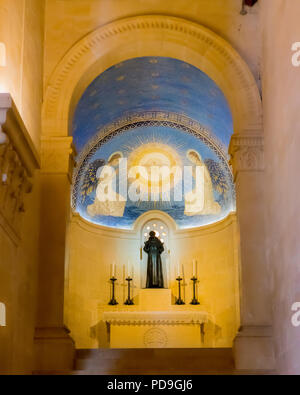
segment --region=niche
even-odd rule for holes
[[[165,289],[169,287],[170,275],[169,244],[170,238],[170,234],[168,226],[162,220],[158,219],[153,219],[146,222],[142,228],[141,233],[141,288],[146,288],[147,266],[147,262],[148,256],[143,250],[144,243],[148,240],[150,232],[153,231],[155,232],[157,237],[164,243],[164,251],[161,256],[162,260],[163,269],[164,285]]]

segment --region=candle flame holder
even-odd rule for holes
[[[115,297],[115,282],[118,280],[114,277],[113,276],[110,280],[112,285],[112,297],[109,303],[107,304],[112,305],[118,305],[118,303]]]
[[[176,300],[175,304],[178,305],[185,305],[185,303],[181,297],[181,281],[184,279],[179,276],[175,279],[178,281],[178,298]]]
[[[126,280],[128,283],[128,297],[124,304],[125,305],[134,305],[133,299],[131,297],[130,291],[131,285],[131,281],[134,280],[130,277],[127,277]]]
[[[193,305],[198,305],[200,304],[197,298],[196,297],[196,284],[198,280],[199,279],[195,276],[194,275],[191,279],[192,282],[193,280],[193,298],[190,304]]]

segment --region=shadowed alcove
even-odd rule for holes
[[[169,304],[161,300],[161,314],[180,311],[191,315],[196,312],[203,312],[209,316],[205,338],[197,331],[187,334],[188,340],[182,342],[181,326],[170,329],[170,323],[161,327],[166,340],[163,347],[231,347],[239,325],[239,308],[237,244],[238,238],[235,213],[235,194],[232,171],[229,163],[228,148],[233,129],[231,113],[225,96],[215,83],[201,71],[188,63],[165,57],[139,57],[117,64],[100,74],[87,88],[78,102],[72,124],[74,142],[78,153],[73,179],[72,196],[73,218],[69,230],[69,251],[66,296],[66,321],[78,348],[109,347],[105,323],[105,314],[111,312],[128,312],[157,310],[151,297],[144,303],[141,299],[146,283],[147,255],[143,250],[144,243],[148,238],[151,229],[166,247],[162,257],[164,288],[171,290]],[[132,169],[143,166],[150,171],[138,176],[139,189],[151,187],[150,166],[185,169],[202,165],[204,169],[204,194],[202,207],[198,209],[197,200],[192,204],[187,199],[194,190],[194,175],[192,169],[190,181],[181,185],[181,197],[176,200],[174,192],[180,181],[174,178],[169,187],[167,200],[161,195],[154,199],[145,199],[146,191],[135,200],[131,198],[132,181],[130,175]],[[118,347],[147,347],[144,338],[150,323],[139,331],[133,326],[127,330],[127,337],[134,340],[122,342],[122,334],[118,334]],[[105,181],[106,166],[111,166],[119,177],[109,187],[115,198],[123,197],[122,201],[112,199],[108,202],[102,201],[99,190]],[[123,306],[127,296],[126,272],[128,265],[132,278],[133,307]],[[111,295],[110,277],[113,264],[115,268],[115,295],[120,305],[114,307],[107,305]],[[176,278],[182,274],[182,295],[185,306],[175,306],[178,291]],[[196,293],[201,305],[191,306],[193,287],[190,278],[197,274]],[[125,160],[128,173],[119,167],[119,160]],[[124,180],[128,191],[122,191]]]
[[[194,335],[158,332],[158,345],[165,347],[217,347],[234,348],[236,366],[241,369],[257,366],[257,353],[261,354],[260,366],[271,353],[269,317],[266,268],[264,264],[264,242],[262,220],[262,200],[258,200],[262,190],[263,148],[260,96],[255,80],[245,63],[229,44],[210,30],[189,21],[167,16],[148,15],[122,19],[94,30],[70,49],[50,77],[43,108],[43,137],[44,167],[44,179],[58,184],[65,191],[70,189],[72,213],[67,229],[67,242],[64,254],[43,256],[47,261],[56,262],[60,269],[63,260],[65,279],[64,322],[69,326],[77,348],[97,348],[105,334],[91,336],[91,329],[105,321],[115,333],[109,339],[111,347],[144,347],[153,343],[153,332],[133,336],[130,327],[130,336],[123,336],[117,329],[118,324],[141,322],[126,318],[135,316],[134,309],[146,308],[138,311],[151,325],[162,321],[171,324],[186,313],[179,308],[197,309],[195,315],[179,321],[183,324],[195,322],[202,330]],[[206,191],[202,210],[197,199],[191,205],[192,183],[187,190],[181,205],[132,205],[126,200],[104,206],[96,194],[100,184],[98,178],[106,164],[113,168],[116,160],[127,158],[133,163],[182,163],[202,166]],[[146,294],[141,287],[141,245],[139,221],[154,210],[174,223],[173,247],[170,239],[170,267],[180,266],[182,291],[186,304],[181,306],[172,304],[179,297],[175,272],[165,293],[168,307],[152,297],[151,307],[145,306]],[[124,260],[132,265],[134,306],[125,306]],[[115,263],[119,279],[115,286],[119,301],[113,312],[108,304],[111,294],[111,266]],[[190,276],[194,273],[193,260],[197,260],[198,280],[197,291],[201,307],[188,305],[193,296]],[[45,297],[43,302],[59,308],[49,317],[43,317],[42,321],[62,321],[62,304]],[[65,328],[61,326],[66,348],[71,352],[74,348],[72,339]],[[182,68],[161,78],[154,66],[160,63],[162,72],[172,66]],[[266,290],[264,302],[257,304],[256,287]],[[71,188],[69,183],[75,151],[72,142],[78,150]],[[57,191],[47,190],[47,204],[53,205]],[[155,307],[163,311],[157,313],[158,321],[147,317]],[[122,73],[134,61],[137,73]],[[68,212],[60,201],[61,214],[68,220]],[[59,153],[61,165],[57,167],[53,152]],[[179,147],[172,138],[177,134],[182,136]],[[114,77],[105,91],[105,78]],[[139,343],[124,343],[125,339],[139,339]],[[50,280],[60,286],[61,277]],[[112,188],[111,192],[122,197],[122,193]],[[42,336],[49,336],[48,331],[41,328]],[[41,358],[46,350],[39,348],[38,354]],[[66,229],[62,226],[59,231],[63,238]],[[114,102],[114,107],[107,107],[108,102]],[[124,141],[131,134],[127,147]],[[234,189],[236,194],[236,215],[235,206]],[[255,225],[248,219],[255,218]],[[208,331],[202,331],[203,323]]]

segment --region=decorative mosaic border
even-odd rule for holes
[[[226,152],[226,146],[222,145],[210,131],[202,126],[200,123],[184,115],[170,112],[156,111],[134,113],[126,116],[99,130],[92,140],[91,139],[82,151],[76,162],[76,168],[74,169],[72,186],[72,209],[76,209],[77,198],[80,179],[85,170],[90,158],[94,155],[101,146],[118,135],[138,127],[142,127],[163,126],[181,130],[194,136],[199,139],[212,149],[218,157],[230,175],[232,182],[230,186],[232,191],[234,191],[234,187],[232,170],[228,162],[229,156]]]
[[[114,131],[128,125],[143,121],[165,121],[176,124],[178,126],[183,126],[190,129],[199,134],[206,137],[214,145],[222,151],[228,160],[227,147],[223,144],[221,144],[215,135],[208,129],[204,127],[198,122],[182,114],[166,111],[145,111],[143,112],[137,112],[131,113],[99,129],[94,136],[86,145],[83,149],[78,159],[77,163],[81,163],[88,154],[91,149],[104,137]]]

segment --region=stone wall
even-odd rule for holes
[[[143,265],[140,259],[141,236],[139,226],[131,231],[106,228],[91,224],[76,215],[72,218],[68,233],[66,277],[65,290],[65,322],[70,330],[77,348],[89,348],[108,347],[106,327],[102,319],[103,311],[134,311],[139,308],[139,296],[143,281]],[[239,303],[238,264],[239,260],[238,241],[238,234],[235,214],[231,214],[224,220],[212,225],[192,230],[175,230],[169,228],[170,234],[169,246],[170,252],[169,260],[162,263],[168,267],[165,282],[172,292],[173,304],[167,311],[205,311],[209,313],[210,320],[205,339],[205,347],[231,347],[239,326]],[[133,295],[136,306],[126,307],[124,303],[127,297],[127,291],[124,271],[129,259],[134,271]],[[176,279],[178,260],[183,267],[184,280],[183,296],[186,306],[174,306],[175,298],[178,294],[178,287]],[[110,295],[110,285],[111,265],[114,261],[117,266],[117,277],[116,294],[119,305],[115,307],[108,306]],[[191,306],[192,294],[192,284],[191,279],[193,272],[192,262],[194,258],[198,261],[197,270],[199,278],[198,291],[200,306]],[[149,303],[145,309],[156,309]],[[160,302],[168,304],[168,300]],[[158,214],[153,214],[155,220]],[[198,343],[195,339],[195,348]]]
[[[264,122],[266,177],[265,181],[266,203],[265,216],[267,240],[266,248],[267,260],[272,271],[274,335],[277,366],[279,372],[289,374],[300,374],[300,328],[293,327],[291,323],[292,312],[291,307],[293,303],[300,301],[300,273],[299,268],[300,250],[299,235],[300,231],[299,210],[299,175],[300,117],[299,113],[300,101],[299,91],[300,81],[300,67],[292,66],[292,43],[300,41],[300,26],[299,22],[300,8],[299,0],[263,0],[261,17],[263,49],[262,58]]]
[[[0,302],[6,305],[6,326],[0,326],[0,373],[31,373],[33,365],[33,340],[36,310],[36,292],[38,251],[39,203],[39,177],[36,171],[39,167],[39,153],[41,126],[43,38],[44,5],[42,0],[0,0],[0,42],[4,43],[6,48],[6,63],[0,69],[0,81],[1,91],[10,95],[0,94],[0,122],[1,128],[0,135]]]
[[[34,143],[38,149],[40,145],[42,90],[43,54],[44,18],[44,0],[0,0],[0,41],[6,46],[6,67],[0,67],[0,92],[9,92],[12,96]]]
[[[50,77],[56,66],[70,48],[83,37],[92,31],[113,21],[128,17],[140,15],[167,15],[185,19],[199,24],[212,30],[230,43],[239,53],[244,58],[255,77],[259,82],[259,67],[260,41],[258,23],[259,3],[249,10],[246,16],[240,15],[241,5],[241,0],[226,0],[226,7],[223,0],[163,0],[149,0],[145,1],[127,0],[78,0],[74,1],[46,0],[45,68],[44,77],[44,85],[46,89]]]

